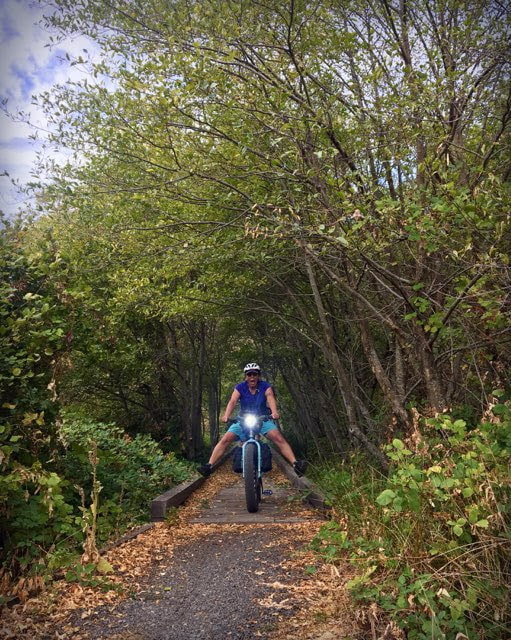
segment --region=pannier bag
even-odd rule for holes
[[[234,449],[232,459],[232,468],[235,473],[241,473],[242,471],[242,448],[238,446]]]
[[[268,472],[272,470],[272,455],[270,446],[266,443],[260,443],[261,451],[261,472]],[[238,473],[242,473],[242,447],[239,446],[234,449],[233,453],[232,462],[232,468],[234,472]]]
[[[268,472],[272,470],[272,454],[270,446],[266,443],[261,443],[261,468],[262,472]]]

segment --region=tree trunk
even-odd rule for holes
[[[396,335],[394,340],[395,346],[395,385],[396,393],[398,397],[401,404],[405,403],[404,402],[405,394],[405,384],[404,375],[403,356],[402,349],[401,345],[397,336]]]
[[[434,360],[434,356],[425,334],[420,326],[416,326],[415,333],[418,342],[417,347],[419,360],[420,362],[422,375],[425,385],[429,406],[436,412],[441,412],[445,410],[447,406],[445,394],[443,390],[443,386]]]
[[[339,392],[345,406],[348,424],[348,429],[351,435],[359,440],[364,447],[375,457],[385,470],[388,466],[388,461],[381,451],[371,442],[360,428],[358,422],[355,399],[351,389],[351,383],[347,372],[340,359],[329,322],[326,316],[323,303],[309,257],[304,249],[304,259],[311,287],[324,337],[322,348],[325,358],[332,366],[336,375],[336,381]]]
[[[220,405],[220,386],[218,380],[210,379],[208,391],[208,411],[209,433],[210,443],[211,447],[215,446],[219,439],[219,416],[221,408]]]
[[[379,385],[388,404],[392,409],[393,413],[403,427],[407,429],[409,425],[409,417],[390,380],[384,370],[378,355],[374,346],[374,342],[366,320],[362,316],[363,311],[358,303],[355,303],[355,307],[358,317],[357,321],[360,331],[361,340],[364,352],[373,373]]]

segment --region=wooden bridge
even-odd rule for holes
[[[264,496],[257,513],[248,513],[245,506],[243,478],[238,474],[238,481],[231,486],[224,488],[205,505],[200,515],[190,522],[203,523],[272,523],[301,522],[308,519],[306,511],[301,510],[301,514],[297,516],[297,507],[304,503],[314,507],[321,512],[326,509],[324,498],[317,490],[311,481],[306,478],[299,478],[289,464],[276,450],[272,451],[274,465],[281,473],[272,472],[264,476],[264,489],[272,493]],[[164,521],[167,510],[182,504],[190,495],[207,481],[204,477],[196,477],[190,481],[182,484],[157,497],[151,504],[151,521]],[[224,464],[228,464],[232,450],[213,467],[213,472]],[[288,481],[283,483],[281,472],[287,477]],[[317,519],[318,515],[317,511],[312,515]]]

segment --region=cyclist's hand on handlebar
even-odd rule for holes
[[[273,418],[271,419],[277,420],[281,417],[280,416],[278,412],[272,412],[271,417]]]
[[[227,423],[229,421],[229,417],[225,415],[221,418],[221,419],[223,423]]]

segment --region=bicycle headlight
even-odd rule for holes
[[[247,414],[244,418],[244,425],[248,428],[252,428],[256,426],[257,422],[257,416],[256,416],[252,414]]]

